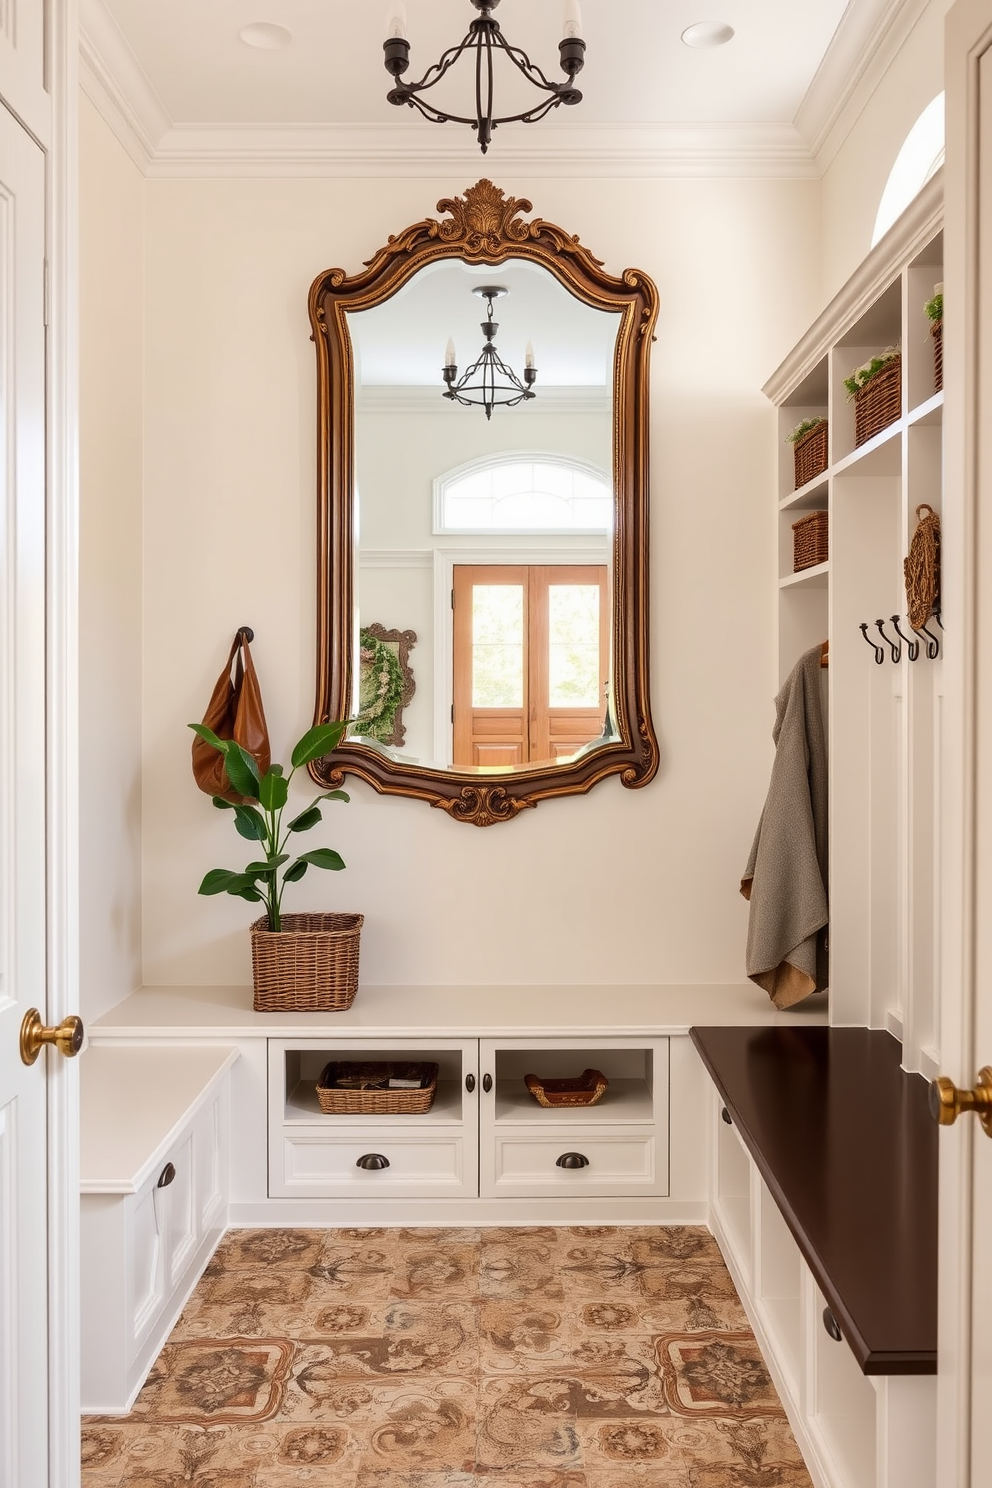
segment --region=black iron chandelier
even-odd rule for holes
[[[513,406],[535,397],[533,386],[537,376],[531,343],[527,343],[523,381],[500,359],[493,340],[499,324],[493,321],[493,301],[510,293],[505,286],[478,286],[471,292],[487,300],[487,320],[480,324],[486,339],[478,359],[459,379],[453,342],[449,337],[442,375],[447,386],[443,396],[466,406],[480,406],[484,408],[487,420],[491,419],[493,408],[497,406]]]
[[[583,95],[574,85],[574,78],[583,66],[585,50],[578,0],[564,0],[563,38],[559,43],[560,65],[568,80],[563,83],[550,81],[538,65],[532,63],[523,50],[508,43],[492,13],[501,0],[470,0],[479,13],[461,42],[445,51],[416,84],[398,81],[409,67],[410,46],[406,36],[406,20],[404,0],[391,0],[388,26],[390,34],[384,44],[384,61],[386,69],[397,82],[386,96],[391,104],[413,106],[432,122],[457,122],[470,125],[476,132],[482,152],[486,154],[495,126],[512,122],[534,123],[560,104],[573,105],[581,101]],[[475,52],[475,117],[444,112],[421,95],[438,83],[465,52]],[[547,97],[526,112],[494,117],[494,53],[501,50],[517,70]]]

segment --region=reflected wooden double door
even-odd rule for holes
[[[606,565],[455,565],[453,580],[453,764],[457,767],[509,767],[563,759],[604,734],[609,670],[609,609]]]

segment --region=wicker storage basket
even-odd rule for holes
[[[855,447],[858,447],[897,419],[901,411],[901,357],[896,355],[867,383],[855,393]]]
[[[316,1090],[321,1109],[325,1114],[340,1115],[423,1114],[431,1108],[436,1092],[439,1067],[436,1063],[365,1062],[333,1061],[327,1064],[321,1074]],[[416,1079],[421,1082],[417,1088],[388,1088],[389,1078]]]
[[[526,1074],[524,1078],[527,1090],[543,1108],[570,1108],[590,1106],[599,1102],[608,1087],[608,1078],[597,1069],[587,1068],[578,1077],[546,1079],[533,1074]]]
[[[942,320],[937,320],[932,324],[930,332],[934,343],[934,392],[942,391]]]
[[[282,915],[282,931],[270,932],[266,917],[258,920],[251,925],[251,935],[255,1010],[266,1012],[302,1010],[340,1011],[351,1007],[358,987],[360,933],[364,917],[359,914],[321,913],[295,913]]]
[[[824,511],[815,511],[792,524],[794,543],[794,573],[808,568],[826,562],[828,558],[828,513]]]
[[[794,447],[795,479],[795,488],[798,489],[827,469],[828,423],[824,421],[795,441]]]

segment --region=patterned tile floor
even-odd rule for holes
[[[704,1228],[549,1227],[516,1229],[239,1230],[228,1232],[127,1418],[87,1418],[83,1434],[83,1488],[368,1488],[811,1488],[811,1483],[717,1247]]]

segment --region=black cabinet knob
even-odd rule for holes
[[[830,1337],[836,1342],[842,1342],[842,1334],[839,1326],[830,1308],[825,1306],[822,1315],[822,1319],[825,1330]]]
[[[589,1166],[589,1159],[583,1154],[576,1152],[565,1152],[556,1161],[556,1165],[565,1169],[579,1169]]]
[[[170,1185],[174,1180],[176,1176],[176,1168],[170,1160],[164,1167],[159,1177],[157,1184],[157,1188],[164,1188]]]
[[[470,1094],[474,1091],[476,1084],[476,1076],[472,1073],[467,1073],[465,1081],[465,1088]]]
[[[375,1171],[386,1169],[390,1166],[389,1161],[384,1155],[377,1153],[367,1153],[358,1158],[355,1165],[362,1170]]]
[[[487,1072],[483,1077],[482,1082],[483,1090],[488,1094],[492,1089],[493,1083],[492,1076]]]

